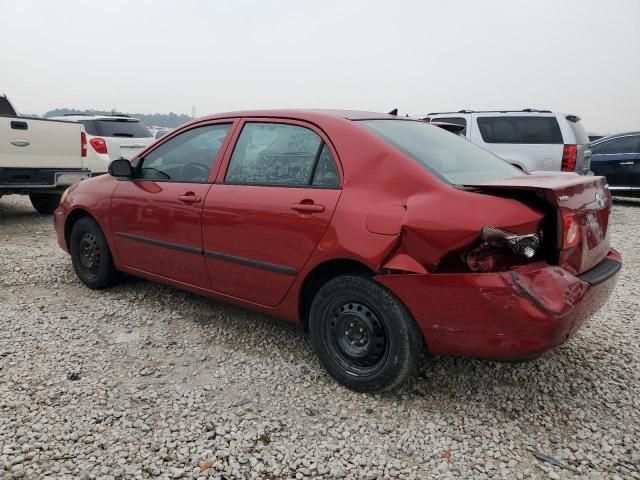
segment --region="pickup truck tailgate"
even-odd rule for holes
[[[22,117],[10,117],[0,116],[0,168],[44,168],[67,169],[83,169],[81,138],[82,127],[79,123]]]

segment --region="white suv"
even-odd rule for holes
[[[580,118],[574,115],[567,115],[544,110],[525,109],[520,111],[477,111],[463,110],[456,112],[446,112],[430,113],[426,116],[420,116],[426,121],[446,122],[466,127],[461,134],[473,143],[486,149],[527,172],[543,170],[573,172],[580,174],[588,174],[590,169],[590,160],[591,154],[588,135],[580,123]]]
[[[155,141],[154,136],[139,119],[123,115],[92,115],[71,114],[58,117],[52,119],[79,122],[85,127],[87,141],[87,165],[93,176],[106,173],[110,162],[121,157],[130,159],[143,149]]]

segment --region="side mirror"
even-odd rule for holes
[[[109,165],[108,169],[108,173],[112,176],[119,178],[133,178],[133,169],[128,159],[120,158],[112,161]]]

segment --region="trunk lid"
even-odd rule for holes
[[[545,200],[552,208],[556,216],[556,227],[554,232],[546,231],[542,233],[554,235],[558,264],[574,274],[580,274],[592,268],[602,261],[610,250],[609,241],[609,221],[612,205],[611,197],[604,177],[590,176],[580,176],[572,173],[564,174],[553,173],[548,175],[542,174],[520,176],[490,181],[465,184],[464,186],[478,188],[487,192],[500,192],[504,195],[513,192],[532,191]],[[575,246],[563,250],[563,240],[562,211],[570,213],[579,226],[580,240]]]

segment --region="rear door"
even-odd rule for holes
[[[633,187],[640,188],[640,135],[635,134],[621,136],[598,142],[591,146],[592,155],[591,158],[591,168],[594,174],[605,176],[612,192],[616,190],[629,190]]]
[[[131,181],[121,181],[114,192],[111,207],[111,222],[118,254],[126,266],[135,270],[204,289],[211,289],[202,249],[202,210],[205,198],[219,167],[219,157],[226,147],[228,135],[232,127],[231,121],[198,126],[182,132],[162,143],[137,163],[135,178]]]
[[[496,114],[487,112],[473,114],[474,122],[470,138],[472,142],[492,152],[507,161],[527,171],[542,170],[560,171],[564,146],[562,133],[555,115],[551,114],[545,114],[527,115],[520,112]]]
[[[341,193],[336,153],[324,134],[312,125],[294,121],[275,119],[249,119],[244,121],[233,150],[229,149],[228,157],[216,183],[206,197],[203,215],[203,248],[214,292],[268,306],[278,305],[326,231]]]

